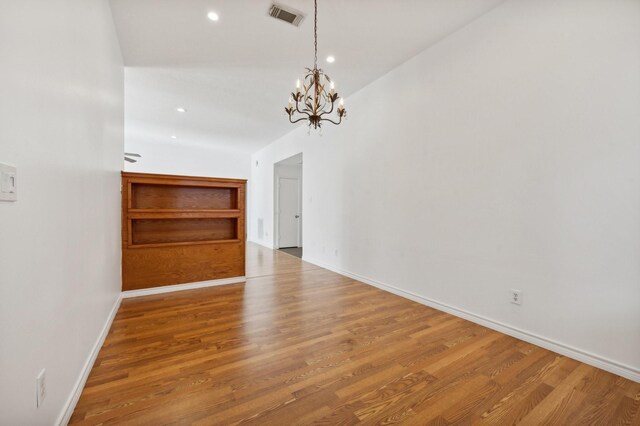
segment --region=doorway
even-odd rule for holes
[[[293,156],[274,164],[274,192],[275,198],[274,202],[275,242],[275,247],[284,252],[302,258],[302,170],[303,166],[302,153]]]

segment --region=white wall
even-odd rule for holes
[[[107,0],[52,0],[48,1],[3,1],[0,10],[0,94],[0,161],[18,167],[18,202],[0,202],[0,425],[53,425],[61,415],[95,343],[118,297],[120,290],[120,215],[119,172],[122,166],[123,137],[123,65]],[[46,368],[47,395],[42,407],[36,410],[35,377],[42,368]]]
[[[451,310],[572,354],[640,380],[640,92],[640,3],[636,0],[510,0],[384,76],[348,99],[349,120],[337,128],[327,127],[322,137],[301,127],[253,155],[251,220],[272,223],[273,163],[302,151],[304,155],[305,259],[397,288],[399,292],[438,306],[449,305]],[[525,303],[520,307],[509,303],[509,289],[522,289]],[[270,246],[272,232],[261,239],[253,232],[251,240]]]
[[[250,175],[250,168],[251,154],[240,151],[230,150],[226,151],[198,145],[191,145],[179,142],[136,142],[126,141],[126,151],[141,154],[142,158],[136,163],[125,162],[125,170],[135,172],[169,174],[248,179]]]

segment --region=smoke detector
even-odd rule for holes
[[[294,9],[276,4],[272,4],[268,12],[269,16],[273,17],[296,26],[300,24],[304,18],[304,14]]]

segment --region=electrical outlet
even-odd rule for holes
[[[46,384],[45,377],[46,370],[43,368],[36,378],[36,405],[38,409],[43,403],[46,396]]]
[[[512,289],[511,290],[511,303],[518,305],[521,305],[522,303],[522,293],[520,290]]]

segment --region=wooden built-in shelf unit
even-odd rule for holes
[[[123,290],[132,290],[171,285],[245,276],[245,198],[246,180],[150,174],[122,172],[122,272]]]

